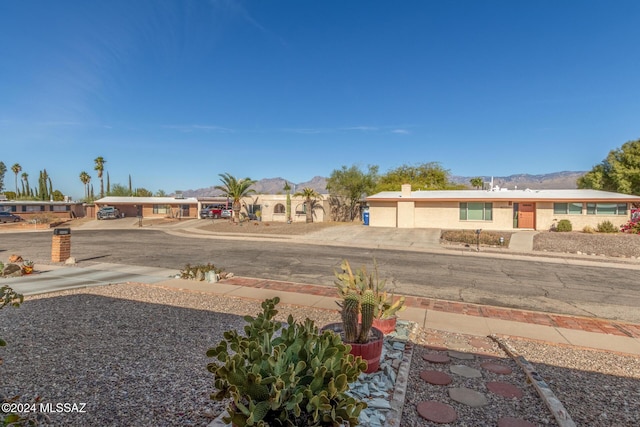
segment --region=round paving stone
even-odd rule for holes
[[[497,374],[507,375],[512,373],[512,369],[510,367],[494,362],[488,361],[490,362],[487,362],[481,363],[481,367],[484,369]]]
[[[455,401],[472,407],[479,407],[487,405],[488,401],[485,395],[479,392],[463,387],[457,388],[449,388],[449,394],[450,398]]]
[[[431,384],[438,385],[447,385],[452,382],[452,378],[447,374],[443,372],[430,370],[421,371],[420,376],[423,380]]]
[[[447,356],[442,354],[433,353],[430,353],[423,355],[423,359],[426,361],[433,363],[448,363],[452,360]]]
[[[508,398],[515,398],[519,399],[523,397],[523,391],[517,387],[511,384],[502,382],[487,382],[486,385],[488,390],[495,394]]]
[[[512,417],[507,416],[499,419],[497,425],[499,427],[535,427],[535,424],[528,421]]]
[[[491,341],[490,341],[486,339],[477,338],[473,338],[469,340],[469,344],[476,348],[478,348],[486,350],[492,350],[494,347]]]
[[[441,424],[447,424],[457,420],[457,415],[454,409],[449,405],[435,401],[425,401],[418,403],[417,408],[418,412],[421,417],[429,421]]]
[[[476,357],[473,354],[460,352],[456,351],[449,351],[448,354],[451,357],[462,360],[472,360]]]
[[[466,378],[479,378],[483,376],[480,371],[476,369],[469,367],[465,365],[450,365],[450,371],[454,374],[462,376]]]

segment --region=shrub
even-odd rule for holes
[[[445,241],[459,243],[465,243],[471,245],[476,245],[478,236],[474,230],[444,230],[441,235],[441,239]],[[512,232],[481,231],[480,236],[480,244],[484,245],[499,246],[500,244],[500,237],[504,238],[503,246],[508,246]]]
[[[583,228],[582,232],[588,234],[593,234],[595,233],[595,229],[589,225],[587,225]]]
[[[568,232],[572,231],[572,225],[570,221],[566,219],[564,219],[559,221],[556,227],[556,231],[561,232]]]
[[[207,351],[207,356],[214,359],[207,367],[208,371],[214,374],[216,391],[211,399],[229,401],[224,422],[239,426],[353,426],[358,424],[359,413],[368,405],[349,394],[349,384],[355,381],[368,364],[359,356],[355,357],[350,353],[350,346],[343,343],[339,335],[327,330],[320,334],[312,319],[297,324],[290,314],[285,325],[273,319],[278,312],[275,307],[281,299],[277,297],[262,302],[263,312],[254,317],[245,315],[244,335],[233,329],[224,333],[224,339]]]
[[[597,231],[601,233],[617,233],[618,231],[611,221],[605,220],[597,225]]]
[[[223,270],[222,268],[216,268],[213,264],[209,263],[205,265],[197,265],[193,266],[187,263],[184,268],[180,272],[180,278],[185,279],[202,281],[205,280],[205,276],[207,272],[213,271],[217,274],[222,274]]]
[[[640,216],[637,216],[629,221],[628,223],[621,226],[620,231],[625,233],[636,234],[640,234]]]

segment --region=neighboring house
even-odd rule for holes
[[[200,206],[198,200],[194,198],[156,197],[120,197],[108,196],[95,201],[95,208],[96,214],[100,207],[109,206],[115,207],[126,217],[163,218],[198,218]]]
[[[17,215],[28,221],[44,216],[66,219],[81,217],[85,217],[85,208],[83,202],[65,201],[34,201],[8,200],[0,200],[0,211],[7,211]]]
[[[369,205],[369,225],[376,227],[420,228],[507,230],[518,229],[549,230],[562,219],[568,219],[576,231],[588,225],[595,228],[599,223],[609,220],[617,227],[626,223],[631,218],[632,204],[640,204],[640,197],[630,195],[594,190],[511,190],[496,188],[489,190],[413,191],[408,183],[399,191],[382,192],[371,196],[366,199]]]
[[[95,211],[104,206],[114,206],[127,217],[132,216],[141,216],[145,218],[163,218],[167,217],[180,218],[198,218],[200,210],[205,206],[213,204],[227,204],[227,197],[209,197],[187,198],[163,197],[114,197],[108,196],[95,201]],[[259,211],[263,221],[269,221],[286,222],[286,195],[257,194],[248,196],[242,199],[241,215],[255,219],[255,214]],[[293,222],[306,222],[306,208],[303,198],[291,196],[291,218]],[[330,211],[328,199],[328,195],[322,195],[316,202],[314,213],[314,221],[321,222],[328,218]],[[230,208],[233,201],[228,201]]]

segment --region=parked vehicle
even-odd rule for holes
[[[200,214],[200,218],[203,219],[209,218],[210,219],[214,219],[221,218],[223,210],[221,206],[217,205],[210,205],[201,209]]]
[[[116,219],[120,217],[120,214],[118,209],[114,207],[109,207],[105,206],[105,207],[100,208],[98,212],[97,213],[97,218],[98,220],[109,219]]]
[[[224,218],[231,218],[233,215],[233,210],[231,209],[223,209],[222,212],[221,217]]]
[[[14,222],[18,222],[23,220],[20,216],[13,214],[10,212],[3,211],[1,212],[0,213],[0,221],[1,223]]]

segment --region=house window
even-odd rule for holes
[[[460,221],[492,221],[492,203],[463,202],[460,202]]]
[[[44,207],[45,209],[44,205],[26,205],[26,209],[25,212],[41,212],[45,210]]]
[[[162,205],[154,204],[153,207],[153,214],[169,214],[170,212],[170,206],[168,205]]]
[[[70,211],[70,206],[68,205],[52,205],[52,211],[57,212],[63,212]]]
[[[581,215],[583,206],[582,203],[554,203],[554,214],[566,214]]]
[[[274,213],[279,214],[284,214],[286,211],[285,207],[283,204],[279,203],[275,205],[274,209]]]
[[[592,215],[627,215],[627,211],[628,207],[626,203],[587,203],[587,214]]]

